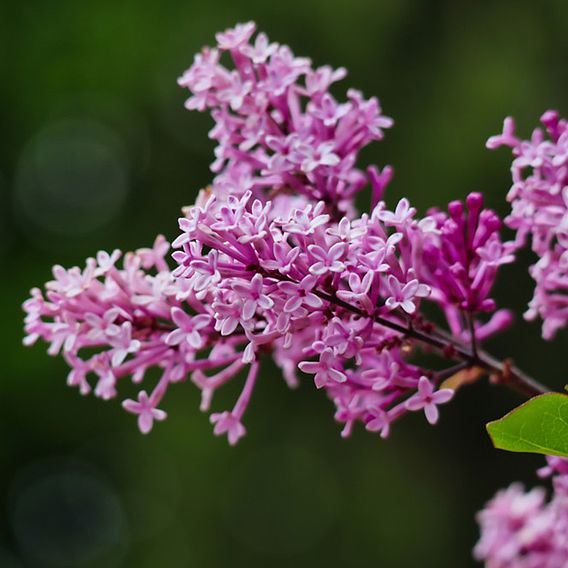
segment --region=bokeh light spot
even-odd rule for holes
[[[128,163],[120,137],[110,128],[101,122],[88,118],[66,118],[53,123],[41,130],[29,144],[21,156],[15,188],[18,211],[23,217],[22,224],[27,226],[28,234],[33,235],[34,231],[45,232],[64,237],[87,234],[113,219],[123,205],[128,189]]]
[[[81,465],[64,463],[47,467],[42,465],[20,473],[15,483],[12,497],[11,518],[12,530],[20,552],[24,558],[36,566],[83,566],[99,559],[101,564],[122,554],[127,541],[126,526],[123,508],[115,490],[90,469]]]

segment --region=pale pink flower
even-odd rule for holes
[[[449,402],[454,395],[454,391],[450,389],[444,389],[436,391],[434,385],[429,381],[427,377],[423,376],[419,379],[417,392],[405,402],[405,406],[408,410],[415,411],[424,409],[427,421],[431,424],[436,424],[439,417],[439,413],[437,405]]]
[[[123,408],[129,412],[138,415],[138,426],[142,434],[148,434],[152,429],[154,420],[159,421],[163,421],[167,416],[166,412],[154,407],[151,400],[145,391],[141,391],[138,395],[138,400],[136,401],[130,399],[126,400],[122,403]]]

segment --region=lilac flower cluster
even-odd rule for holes
[[[345,437],[357,422],[386,438],[393,422],[407,412],[422,410],[431,425],[438,420],[438,405],[448,402],[454,391],[439,385],[460,370],[479,364],[492,373],[501,371],[493,362],[478,358],[477,344],[508,326],[512,318],[507,310],[497,310],[491,292],[499,267],[512,261],[515,244],[500,240],[500,219],[484,207],[480,193],[449,204],[446,212],[434,209],[421,219],[405,198],[391,211],[381,198],[392,171],[370,167],[366,174],[356,168],[359,149],[380,137],[392,121],[382,116],[376,99],[365,100],[358,92],[348,90],[348,102],[337,103],[327,89],[346,72],[323,67],[313,70],[308,60],[294,57],[288,47],[272,44],[262,33],[250,44],[255,25],[248,23],[217,35],[217,49],[205,49],[179,81],[193,93],[186,106],[210,111],[215,123],[211,135],[218,143],[213,169],[218,175],[178,222],[182,234],[173,242],[175,267],[171,272],[164,259],[170,245],[160,236],[152,248],[127,254],[118,268],[119,252],[99,254],[82,269],[56,267],[44,294],[36,288],[25,305],[27,344],[43,338],[53,356],[61,351],[72,369],[68,381],[86,395],[94,385],[95,395],[108,399],[118,395],[118,381],[129,376],[140,389],[137,400],[124,400],[124,409],[137,415],[143,433],[167,415],[158,407],[169,385],[189,379],[202,391],[202,410],[209,411],[215,390],[244,373],[244,387],[232,410],[210,414],[215,434],[226,434],[232,445],[245,433],[243,417],[252,395],[263,359],[271,355],[292,388],[305,372],[333,400]],[[371,213],[357,214],[352,199],[367,182],[373,190]],[[447,323],[447,332],[426,320],[422,306],[425,301],[438,307]],[[437,353],[437,364],[417,365],[419,352]],[[223,52],[229,51],[235,67],[230,71],[218,62]]]
[[[556,111],[548,111],[540,118],[545,130],[535,129],[530,140],[524,141],[515,136],[515,126],[512,117],[505,120],[502,134],[488,139],[487,146],[492,149],[502,145],[511,147],[515,158],[512,165],[513,184],[507,197],[512,205],[512,210],[506,221],[507,225],[517,231],[517,240],[520,246],[530,238],[532,248],[539,260],[531,267],[530,272],[536,283],[534,294],[525,316],[530,320],[540,317],[543,321],[543,337],[550,340],[568,321],[568,121],[561,119]]]
[[[123,257],[121,269],[116,265],[122,255],[117,249],[111,254],[99,252],[96,259],[88,258],[84,270],[77,267],[66,270],[59,266],[53,267],[54,280],[47,283],[45,295],[38,289],[33,289],[31,298],[25,302],[26,345],[31,345],[40,338],[49,343],[49,355],[61,353],[71,368],[67,382],[85,395],[94,390],[95,396],[107,400],[117,396],[119,383],[129,376],[134,384],[150,383],[154,385],[150,393],[141,389],[136,400],[125,400],[122,405],[127,411],[137,415],[139,428],[144,433],[150,432],[154,420],[160,421],[166,418],[166,413],[158,407],[170,384],[186,381],[188,374],[203,392],[203,407],[207,408],[213,390],[237,374],[243,366],[238,347],[246,338],[237,334],[226,340],[216,332],[210,304],[196,300],[188,289],[176,282],[164,259],[170,244],[160,235],[151,249],[140,249]],[[204,378],[203,371],[223,368],[211,377]]]
[[[337,406],[336,419],[345,424],[343,433],[348,436],[355,421],[362,421],[367,429],[388,435],[390,423],[409,410],[424,409],[430,423],[438,421],[437,405],[450,400],[452,390],[433,391],[443,374],[412,365],[409,360],[420,343],[405,335],[405,325],[411,321],[421,330],[420,303],[427,297],[444,308],[456,337],[466,339],[469,332],[466,317],[481,311],[494,311],[494,302],[487,297],[499,265],[512,260],[508,246],[498,239],[499,219],[490,210],[482,210],[481,195],[473,194],[468,197],[469,213],[460,202],[451,203],[449,215],[436,211],[420,220],[404,198],[393,213],[381,200],[370,214],[350,221],[346,216],[334,223],[323,202],[292,210],[288,216],[281,218],[272,202],[255,199],[250,191],[238,198],[232,194],[224,201],[213,195],[203,204],[188,209],[180,222],[182,233],[173,245],[182,249],[173,254],[178,265],[173,274],[198,296],[206,289],[211,298],[216,328],[224,336],[243,331],[249,340],[243,355],[244,362],[256,361],[263,352],[272,351],[290,385],[298,383],[297,369],[314,376],[316,388],[324,388]],[[475,329],[477,338],[487,337],[509,323],[506,314],[498,311],[488,323]]]
[[[279,194],[294,193],[296,202],[324,200],[333,214],[345,213],[352,209],[354,196],[370,181],[373,185],[375,203],[379,198],[393,171],[387,166],[381,173],[376,167],[369,168],[367,176],[355,167],[358,152],[371,141],[383,139],[383,130],[392,126],[392,120],[382,115],[377,98],[365,100],[359,91],[349,89],[346,102],[338,102],[328,90],[332,84],[345,77],[347,71],[326,66],[313,69],[309,59],[295,57],[289,47],[271,43],[263,32],[257,35],[254,44],[250,41],[256,26],[250,22],[217,35],[217,48],[204,48],[178,82],[192,93],[186,104],[187,109],[209,110],[216,123],[209,136],[217,142],[212,170],[218,174],[211,185],[214,193],[220,196],[251,191],[257,199],[268,193],[274,198]],[[230,54],[234,69],[228,69],[219,62],[225,51]]]
[[[499,492],[478,515],[478,521],[481,527],[481,537],[474,550],[474,554],[477,559],[485,562],[488,568],[559,568],[568,566],[568,481],[568,460],[564,458],[548,457],[548,466],[538,471],[541,477],[553,476],[554,493],[551,500],[547,502],[545,488],[535,488],[525,493],[521,484],[513,484],[507,489]]]

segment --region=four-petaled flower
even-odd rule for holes
[[[423,376],[419,379],[417,392],[404,403],[407,410],[415,411],[423,409],[428,422],[433,425],[438,421],[439,413],[437,405],[446,403],[454,396],[454,391],[450,389],[443,389],[436,391],[434,385],[429,381],[427,377]]]
[[[280,242],[274,244],[273,249],[274,260],[269,260],[265,261],[265,266],[270,270],[277,270],[283,274],[287,274],[300,253],[300,247],[291,247],[284,243]]]
[[[127,318],[129,314],[123,314],[119,308],[111,308],[105,312],[102,316],[92,313],[85,314],[85,320],[91,328],[86,337],[92,340],[102,339],[107,337],[118,335],[120,328],[115,322],[119,315],[126,315]]]
[[[243,52],[246,56],[250,57],[253,63],[257,65],[264,63],[267,59],[273,55],[278,48],[278,44],[269,42],[267,35],[263,33],[259,33],[256,38],[254,46],[246,44],[243,48]]]
[[[299,369],[306,373],[315,375],[314,380],[315,384],[318,389],[323,387],[329,383],[329,381],[334,381],[341,384],[347,380],[346,374],[340,371],[336,368],[337,362],[331,348],[327,348],[320,354],[319,361],[304,361],[299,363]]]
[[[318,105],[312,102],[308,107],[308,111],[315,117],[321,120],[325,126],[330,127],[335,126],[337,122],[347,114],[353,106],[349,103],[338,104],[329,93],[325,93]]]
[[[330,272],[342,272],[345,268],[345,264],[340,260],[344,255],[346,248],[346,243],[338,242],[326,250],[322,247],[318,245],[310,245],[308,249],[310,253],[316,261],[310,267],[310,273],[317,275],[321,275]]]
[[[312,212],[308,209],[304,210],[299,210],[297,209],[293,211],[292,219],[288,223],[284,224],[283,229],[289,233],[310,235],[314,233],[319,227],[326,224],[330,218],[328,214],[319,214],[311,215]]]
[[[317,278],[312,275],[307,275],[299,283],[291,282],[278,282],[278,288],[288,296],[283,308],[286,313],[294,312],[304,305],[313,308],[320,308],[323,304],[322,299],[312,292],[315,286]]]
[[[141,391],[138,396],[138,402],[131,399],[123,401],[122,406],[127,411],[138,415],[138,427],[143,434],[149,433],[152,429],[154,420],[159,421],[163,421],[167,416],[166,412],[160,409],[156,408],[151,399],[150,399],[145,391]]]
[[[242,437],[246,434],[246,430],[240,419],[231,412],[226,411],[221,413],[213,413],[210,417],[210,422],[215,425],[214,428],[214,434],[218,436],[226,433],[228,436],[229,445],[235,445],[241,437]]]
[[[413,217],[416,212],[415,208],[411,207],[409,202],[406,198],[402,198],[399,202],[394,212],[384,210],[379,214],[379,218],[387,225],[396,226],[404,225],[407,221]]]
[[[242,312],[242,316],[243,320],[250,320],[255,314],[258,308],[266,310],[270,309],[274,304],[273,300],[263,292],[264,284],[264,280],[262,274],[257,274],[249,281],[235,282],[232,286],[233,290],[238,294],[243,301]]]
[[[301,162],[301,167],[304,172],[308,174],[320,166],[334,166],[339,164],[340,160],[339,156],[333,152],[334,146],[334,142],[324,142],[315,148],[310,145],[303,145],[298,148],[298,154],[304,156]]]
[[[366,233],[366,227],[362,226],[353,227],[351,221],[347,217],[343,217],[340,221],[337,226],[331,227],[326,230],[327,234],[338,237],[341,241],[348,242],[361,236]]]
[[[413,279],[403,285],[394,275],[390,274],[387,278],[387,286],[390,294],[387,298],[385,302],[386,307],[391,310],[401,307],[407,314],[413,314],[416,310],[416,304],[413,298],[427,297],[430,292],[430,288],[426,285],[420,283],[417,279]]]
[[[225,32],[216,33],[216,41],[217,39],[219,49],[224,50],[231,50],[237,48],[249,40],[256,28],[255,22],[248,22],[243,24],[237,24],[234,28],[225,30]]]
[[[136,250],[140,258],[143,269],[148,269],[154,265],[159,270],[167,270],[167,264],[165,260],[165,257],[170,248],[170,244],[163,235],[158,235],[155,240],[151,248],[143,248]]]
[[[172,320],[176,324],[177,328],[171,332],[166,338],[166,343],[171,346],[179,345],[185,339],[189,346],[196,350],[200,349],[203,345],[204,341],[200,332],[211,323],[211,316],[207,314],[199,314],[195,316],[190,315],[180,308],[174,306],[171,311]]]

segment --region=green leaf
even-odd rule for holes
[[[526,452],[568,457],[568,395],[557,393],[550,393],[535,397],[515,409],[500,419],[487,424],[487,430],[496,448],[515,452]]]

